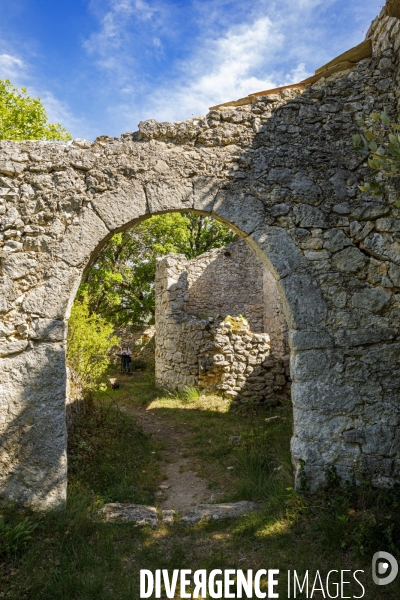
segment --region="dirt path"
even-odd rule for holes
[[[120,407],[125,413],[134,417],[138,424],[142,426],[145,432],[152,436],[155,443],[161,448],[160,452],[163,463],[162,470],[166,477],[160,484],[157,494],[159,500],[158,506],[163,509],[171,509],[182,512],[202,502],[209,502],[215,500],[215,493],[211,493],[208,487],[209,482],[199,477],[192,468],[190,459],[184,456],[188,446],[184,429],[170,423],[167,418],[158,415],[149,408],[136,406],[131,404],[127,405],[121,403]]]

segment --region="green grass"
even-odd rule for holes
[[[95,496],[97,502],[131,502],[143,504],[152,504],[155,500],[154,491],[159,474],[158,463],[152,454],[150,441],[144,432],[136,426],[132,419],[120,411],[114,399],[103,393],[103,398],[95,400],[85,419],[78,419],[74,426],[74,430],[69,442],[69,481],[71,490],[79,490]]]
[[[69,478],[67,510],[46,515],[22,514],[12,507],[4,508],[2,515],[9,530],[15,528],[26,516],[38,526],[31,533],[32,538],[12,551],[1,550],[0,597],[12,600],[138,600],[139,568],[193,569],[236,568],[247,569],[276,568],[281,570],[279,590],[282,598],[286,597],[286,573],[288,569],[319,571],[325,575],[331,569],[364,569],[367,593],[364,597],[371,600],[396,600],[400,597],[398,581],[381,588],[373,586],[370,575],[372,553],[386,549],[399,558],[399,495],[397,491],[375,491],[367,483],[357,489],[350,486],[340,488],[334,471],[327,472],[327,488],[316,495],[294,492],[289,446],[292,425],[290,412],[283,408],[270,411],[260,408],[237,412],[232,410],[229,403],[215,396],[202,396],[197,393],[168,395],[156,389],[149,377],[144,375],[121,379],[122,387],[114,392],[101,393],[86,416],[77,422],[69,442]],[[210,488],[224,489],[224,500],[261,500],[261,510],[235,521],[208,522],[186,529],[177,524],[168,529],[162,526],[157,530],[105,523],[92,518],[95,512],[106,501],[124,501],[154,504],[157,485],[163,477],[159,461],[160,450],[132,419],[119,410],[118,404],[144,407],[181,431],[181,443],[192,466],[210,482]],[[231,435],[242,437],[241,446],[234,446],[228,441]],[[265,417],[280,413],[281,419],[266,423]],[[356,596],[361,588],[354,588]]]

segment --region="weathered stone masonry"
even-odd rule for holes
[[[255,98],[252,105],[210,112],[206,117],[174,124],[149,121],[139,124],[139,132],[123,134],[119,139],[100,137],[93,143],[77,140],[71,145],[40,142],[0,143],[1,322],[0,327],[0,487],[2,499],[43,509],[62,505],[66,498],[65,351],[66,321],[83,271],[109,237],[148,216],[172,210],[191,210],[211,215],[229,225],[244,238],[277,281],[289,329],[294,425],[291,452],[297,472],[302,462],[314,488],[323,480],[323,466],[335,464],[339,474],[350,478],[362,471],[377,485],[388,485],[400,479],[399,377],[400,267],[400,211],[393,206],[397,193],[389,189],[380,200],[359,192],[358,186],[368,173],[361,157],[353,153],[350,135],[357,130],[355,113],[383,110],[383,106],[393,118],[398,112],[400,21],[383,10],[367,34],[373,45],[373,55],[346,72],[339,72],[308,87],[303,93],[289,92]]]
[[[224,248],[214,249],[190,261],[180,261],[182,268],[187,274],[187,297],[183,309],[187,313],[191,315],[236,315],[241,314],[247,319],[252,330],[256,332],[265,332],[264,314],[263,265],[243,240],[231,244]]]
[[[159,385],[171,389],[193,385],[211,392],[217,392],[240,402],[254,402],[267,401],[274,404],[281,400],[286,400],[290,392],[289,379],[289,358],[285,353],[287,327],[284,318],[281,303],[274,279],[243,240],[222,248],[213,250],[189,261],[184,256],[173,254],[157,260],[156,283],[156,380]],[[269,330],[273,332],[271,347],[270,341]],[[225,318],[240,315],[245,318]]]

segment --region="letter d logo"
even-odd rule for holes
[[[374,554],[372,561],[372,577],[375,584],[380,586],[389,584],[394,581],[398,573],[398,564],[396,559],[389,553],[381,551]],[[384,577],[381,576],[384,575],[388,572],[389,566],[391,567],[390,573]]]

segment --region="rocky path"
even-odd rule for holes
[[[216,498],[216,493],[212,494],[208,488],[209,482],[199,477],[191,464],[190,458],[185,457],[188,441],[183,428],[172,424],[164,417],[156,414],[150,408],[121,403],[120,407],[123,412],[134,417],[138,424],[142,426],[145,432],[152,435],[154,442],[162,448],[161,453],[163,464],[162,470],[166,477],[161,481],[158,493],[158,506],[162,509],[173,509],[181,514],[194,506],[204,502],[213,502]]]
[[[134,523],[140,526],[148,524],[157,528],[161,522],[165,525],[171,525],[178,521],[181,525],[194,525],[202,520],[236,518],[259,509],[259,503],[250,501],[220,502],[234,493],[232,482],[233,466],[229,466],[233,446],[238,445],[235,441],[242,438],[236,434],[243,432],[243,425],[248,426],[245,418],[229,411],[229,407],[223,399],[210,395],[189,398],[166,393],[163,397],[149,385],[141,373],[135,372],[129,377],[119,375],[120,390],[114,397],[121,411],[133,419],[152,439],[153,453],[160,462],[160,473],[155,506],[121,503],[111,503],[104,505],[101,511],[104,518],[109,521]]]

